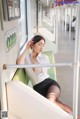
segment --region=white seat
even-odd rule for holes
[[[8,115],[10,119],[72,119],[73,117],[69,114],[64,111],[59,107],[55,104],[54,104],[47,99],[42,96],[38,93],[33,90],[33,89],[19,81],[10,81],[12,82],[7,82],[7,89],[8,111],[9,112]]]

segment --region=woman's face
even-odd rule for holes
[[[42,38],[40,41],[34,44],[33,44],[32,48],[34,52],[38,53],[38,54],[43,51],[44,46],[45,42]]]

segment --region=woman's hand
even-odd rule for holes
[[[33,42],[31,39],[30,42],[29,40],[26,46],[26,50],[28,50],[32,48]]]
[[[32,40],[31,40],[27,43],[26,48],[23,53],[19,56],[17,60],[17,64],[24,64],[25,63],[25,59],[27,51],[31,48],[32,48],[33,42]]]

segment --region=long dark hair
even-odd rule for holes
[[[45,42],[46,42],[44,38],[40,35],[37,35],[32,38],[33,44],[37,44],[36,43],[43,39],[44,41]]]

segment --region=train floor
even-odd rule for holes
[[[56,63],[71,62],[75,61],[74,60],[75,42],[75,32],[71,32],[71,37],[69,41],[69,34],[68,30],[65,34],[65,29],[62,30],[60,26],[59,28],[59,32],[58,43],[58,52],[59,53],[55,54],[55,57]],[[73,97],[73,68],[69,67],[58,67],[56,68],[57,70],[57,79],[61,87],[62,92],[61,95],[61,100],[72,107]],[[79,106],[79,111],[78,111],[80,114],[80,103]],[[79,101],[80,99],[80,94],[79,96]],[[80,92],[80,88],[79,86],[79,90]]]

